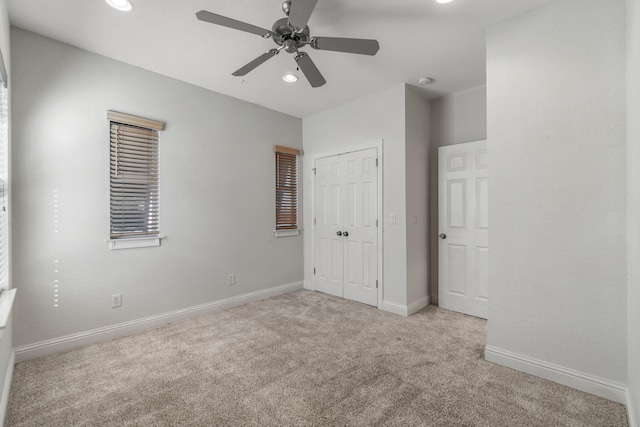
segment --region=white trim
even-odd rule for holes
[[[407,309],[408,313],[409,316],[421,310],[426,307],[430,304],[430,296],[426,296],[421,298],[410,304],[409,303],[408,310]]]
[[[117,324],[47,340],[14,348],[17,362],[18,362],[66,350],[88,344],[130,334],[139,331],[167,324],[178,320],[212,312],[218,311],[302,289],[304,282],[295,282],[285,285],[277,286],[262,290],[177,310]]]
[[[300,229],[297,229],[293,230],[274,230],[275,237],[284,237],[297,236],[300,234],[301,230]]]
[[[6,368],[6,372],[2,389],[2,394],[0,398],[0,427],[4,426],[5,419],[7,412],[9,400],[15,362],[15,353],[16,352],[12,351]]]
[[[363,145],[354,146],[337,150],[309,155],[313,166],[312,171],[315,170],[316,160],[323,158],[347,154],[353,152],[376,148],[377,152],[377,158],[378,208],[378,231],[377,235],[378,243],[378,285],[377,308],[384,310],[383,304],[384,272],[383,264],[384,258],[383,245],[383,226],[384,222],[383,197],[383,163],[383,153],[384,138],[378,141]],[[315,192],[316,178],[315,174],[312,175],[311,196],[311,220],[312,224],[311,231],[311,254],[312,270],[315,266],[315,223],[313,225],[316,196]],[[316,276],[313,273],[311,281],[311,288],[315,289],[314,281]]]
[[[409,313],[409,310],[407,306],[388,301],[383,301],[382,306],[382,310],[385,311],[396,314],[406,317],[408,317]]]
[[[485,360],[527,373],[592,394],[624,404],[627,396],[627,389],[625,385],[571,369],[512,352],[487,345],[485,348]]]
[[[154,236],[152,237],[141,237],[129,238],[113,239],[109,240],[109,248],[112,250],[130,249],[135,248],[150,247],[161,246],[161,239],[165,236]]]
[[[305,279],[303,286],[304,289],[307,290],[315,291],[314,284],[313,286],[313,281],[306,281]]]
[[[387,301],[383,301],[381,309],[385,311],[407,317],[421,310],[426,307],[430,304],[430,296],[426,296],[419,299],[407,306],[393,302]]]
[[[639,427],[637,414],[635,412],[635,407],[633,403],[632,397],[629,388],[626,391],[626,404],[629,427]]]

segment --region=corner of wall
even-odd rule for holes
[[[0,330],[0,415],[0,427],[4,424],[4,420],[6,415],[9,400],[15,362],[15,353],[12,349],[13,345],[12,319],[10,313],[5,329]]]
[[[432,304],[438,304],[438,199],[438,147],[474,141],[487,139],[487,107],[486,86],[480,86],[466,90],[443,96],[430,102],[429,169],[429,271],[429,291]]]
[[[430,102],[412,89],[409,85],[405,85],[405,129],[406,219],[405,225],[407,252],[406,262],[407,276],[407,306],[411,312],[411,307],[424,307],[429,299],[429,174],[430,109]]]
[[[11,351],[6,367],[6,371],[4,379],[3,384],[0,384],[1,389],[0,402],[0,427],[4,427],[4,423],[7,413],[8,407],[11,388],[13,376],[14,367],[15,363],[15,352]]]
[[[627,205],[627,303],[627,335],[628,361],[627,374],[628,378],[627,403],[628,416],[631,427],[638,427],[640,422],[640,266],[637,261],[640,256],[640,123],[635,118],[640,115],[640,83],[637,78],[640,72],[640,59],[637,54],[640,44],[640,0],[627,0],[626,4],[627,30],[627,162],[628,169],[627,176],[627,192],[628,196]]]

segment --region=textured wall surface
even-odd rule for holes
[[[640,0],[627,0],[627,105],[627,125],[629,178],[628,183],[628,287],[628,380],[630,411],[638,427],[640,420],[640,206],[640,82],[638,78],[640,71]]]
[[[487,345],[622,384],[627,383],[626,174],[625,73],[625,0],[559,0],[494,27],[487,34],[487,83],[488,141],[491,188],[489,195],[490,219],[490,302]]]
[[[405,98],[406,108],[405,124],[406,134],[406,182],[407,202],[406,215],[407,251],[407,306],[428,297],[429,264],[428,224],[429,218],[429,171],[430,103],[407,86]]]
[[[274,144],[302,148],[302,120],[218,94],[91,53],[16,28],[12,32],[13,71],[14,215],[14,285],[19,289],[14,314],[15,345],[20,346],[299,281],[303,280],[302,237],[275,238]],[[160,197],[161,233],[166,236],[160,247],[109,251],[109,147],[107,109],[165,121],[167,129],[160,134]],[[122,308],[111,309],[111,294],[122,293]],[[227,286],[227,274],[236,274],[236,286]],[[59,296],[54,298],[54,285],[58,285]]]

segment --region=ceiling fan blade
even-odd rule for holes
[[[231,75],[238,76],[243,76],[245,75],[274,56],[279,52],[278,49],[271,49],[247,64],[233,73]]]
[[[322,75],[309,56],[304,52],[302,52],[296,55],[295,59],[299,67],[302,71],[312,87],[319,87],[324,85],[326,81]]]
[[[316,49],[323,50],[334,51],[367,55],[375,55],[379,49],[379,44],[377,40],[329,37],[314,37],[312,40],[311,46]]]
[[[269,37],[273,34],[271,31],[246,23],[216,14],[203,10],[196,13],[196,16],[199,20],[223,26],[230,28],[255,34],[264,37]]]
[[[289,12],[289,25],[297,29],[301,30],[305,28],[316,5],[318,0],[291,0],[291,4]]]

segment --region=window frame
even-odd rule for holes
[[[300,225],[300,197],[301,157],[301,151],[297,149],[275,145],[274,150],[275,154],[274,158],[275,162],[274,168],[275,172],[275,221],[275,226],[274,233],[276,237],[280,237],[295,236],[299,235],[302,229]],[[281,207],[278,200],[278,191],[280,182],[279,178],[286,172],[280,169],[280,164],[279,159],[281,155],[288,156],[295,155],[295,224],[291,227],[281,227],[278,223],[278,218],[281,217]]]
[[[138,128],[157,133],[158,138],[156,152],[153,161],[157,162],[158,174],[156,178],[157,192],[157,210],[158,222],[160,213],[159,198],[159,175],[160,159],[159,152],[160,148],[159,143],[159,131],[164,130],[165,123],[130,115],[114,111],[108,111],[107,116],[109,128],[109,153],[110,163],[109,180],[110,184],[109,191],[109,241],[108,239],[110,249],[126,249],[157,246],[161,245],[161,240],[164,236],[160,235],[159,223],[156,231],[149,234],[138,234],[122,235],[122,232],[114,234],[112,217],[113,218],[114,205],[112,201],[114,195],[113,184],[114,175],[112,174],[111,161],[113,154],[112,137],[111,133],[113,124],[134,128]]]

